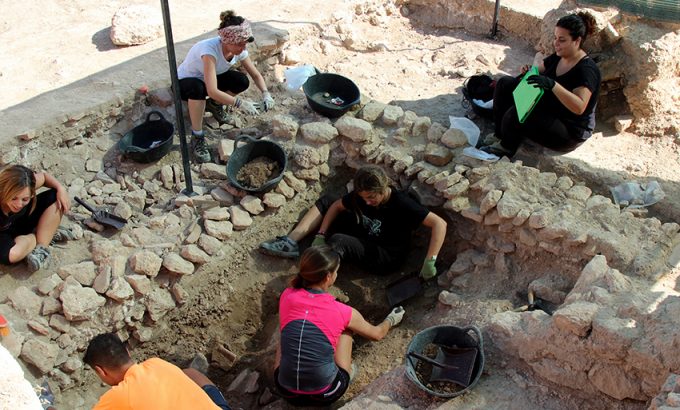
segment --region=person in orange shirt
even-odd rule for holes
[[[170,409],[215,410],[231,410],[224,397],[214,384],[204,373],[193,367],[182,369],[159,358],[152,358],[140,363],[133,362],[124,343],[114,333],[104,333],[93,338],[89,344],[83,360],[86,364],[90,365],[100,379],[113,388],[102,395],[94,410],[162,410]],[[207,360],[203,367],[207,368]]]

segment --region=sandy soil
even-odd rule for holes
[[[448,115],[463,116],[460,89],[465,76],[479,71],[514,72],[533,57],[533,51],[509,38],[499,42],[463,33],[414,26],[402,15],[354,15],[354,1],[314,2],[314,13],[309,13],[309,3],[292,0],[269,1],[265,11],[258,2],[207,3],[199,0],[187,0],[174,3],[172,10],[175,41],[184,41],[205,33],[216,24],[219,11],[232,7],[248,18],[291,31],[288,52],[296,54],[300,62],[313,64],[323,71],[336,72],[355,80],[365,97],[397,104],[448,126]],[[254,250],[259,242],[286,232],[323,189],[319,186],[293,199],[273,217],[257,218],[253,226],[228,245],[223,259],[211,261],[181,283],[190,293],[190,302],[168,316],[154,331],[154,340],[133,350],[133,355],[140,360],[156,354],[183,366],[195,351],[210,353],[215,343],[222,343],[240,357],[234,368],[227,373],[213,367],[209,375],[224,391],[241,370],[254,367],[263,373],[260,386],[267,386],[276,326],[277,297],[296,267],[291,261],[265,257]],[[45,0],[38,3],[2,1],[3,14],[0,18],[0,86],[3,90],[2,110],[46,92],[54,90],[165,46],[163,38],[139,47],[115,48],[107,37],[111,16],[125,1],[112,1],[96,5],[84,0]],[[418,329],[444,318],[448,321],[482,324],[489,315],[524,302],[512,291],[492,288],[471,290],[463,295],[466,308],[459,310],[444,309],[435,300],[439,290],[432,282],[421,296],[408,304],[405,322],[378,344],[357,340],[355,357],[361,370],[346,399],[350,398],[373,380],[402,362],[405,346]],[[493,355],[481,383],[473,394],[450,402],[447,408],[491,408],[485,404],[494,403],[495,408],[642,408],[636,404],[593,402],[574,394],[556,391],[532,378],[528,370]],[[601,124],[604,133],[569,156],[600,169],[626,173],[629,177],[656,178],[675,183],[680,176],[678,147],[671,138],[651,140],[628,134],[617,136]],[[373,276],[344,266],[336,295],[365,313],[369,320],[380,321],[387,312],[384,285],[400,276],[400,271],[387,278]],[[60,408],[88,408],[104,390],[90,374],[79,387],[59,395]],[[21,283],[35,283],[48,273],[30,277],[18,267],[7,270],[10,275],[0,275],[0,299]],[[355,43],[348,47],[330,27],[345,16],[354,16]],[[454,235],[450,235],[438,263],[443,270],[449,266],[464,243]],[[418,232],[412,260],[401,274],[417,269],[427,241],[427,232]],[[69,245],[56,255],[57,263],[74,259],[87,250],[83,240]],[[228,393],[227,397],[236,408],[255,408],[259,395]],[[341,172],[325,188],[338,193],[350,174]],[[262,66],[270,83],[281,78],[281,66]],[[275,89],[274,98],[281,102],[289,96],[282,85]],[[490,123],[478,121],[484,135],[490,131]],[[278,104],[273,114],[293,110]],[[31,23],[16,24],[29,15]],[[121,70],[120,82],[128,81]]]

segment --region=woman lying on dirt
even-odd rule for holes
[[[181,98],[187,100],[192,129],[192,146],[196,162],[209,162],[211,158],[210,151],[205,142],[203,127],[203,117],[205,110],[210,111],[219,123],[229,122],[230,118],[222,105],[238,109],[249,115],[258,115],[258,107],[266,111],[274,107],[274,101],[267,89],[264,79],[249,57],[246,45],[254,40],[249,21],[229,10],[220,14],[221,23],[218,28],[218,36],[197,42],[190,50],[178,69]],[[235,96],[249,88],[249,81],[246,75],[233,68],[239,61],[263,95],[263,102],[259,104]]]
[[[340,256],[328,246],[310,247],[303,252],[300,262],[300,271],[292,280],[289,287],[281,295],[279,304],[280,326],[281,335],[275,362],[274,381],[282,397],[295,406],[327,405],[336,401],[344,394],[356,374],[356,367],[352,362],[352,334],[356,333],[368,339],[376,341],[383,339],[390,329],[400,323],[404,314],[403,307],[394,308],[382,322],[375,326],[366,321],[356,309],[337,301],[327,291],[335,282],[340,264]]]
[[[539,75],[532,75],[527,81],[535,87],[544,89],[545,93],[524,123],[519,122],[512,94],[521,79],[508,76],[498,79],[494,93],[493,110],[495,126],[495,136],[501,140],[492,145],[481,147],[483,151],[500,156],[513,156],[525,137],[553,150],[564,152],[572,151],[590,137],[595,125],[595,109],[600,88],[601,74],[596,64],[581,47],[588,34],[592,34],[595,26],[594,18],[589,14],[581,12],[563,17],[559,19],[554,30],[554,43],[555,53],[542,60],[538,65]],[[521,72],[525,73],[530,66],[525,66]]]
[[[343,260],[349,260],[377,273],[389,272],[405,261],[410,247],[412,232],[421,224],[431,229],[431,234],[427,253],[420,272],[422,278],[429,279],[436,275],[435,261],[443,243],[446,232],[446,222],[439,216],[431,212],[404,193],[396,190],[390,186],[388,177],[379,166],[367,166],[359,169],[353,179],[354,191],[333,202],[329,196],[322,196],[289,234],[260,244],[260,250],[264,253],[276,256],[294,258],[299,256],[298,242],[312,232],[317,232],[312,246],[328,244],[337,252]]]
[[[50,252],[48,248],[52,241],[62,241],[74,238],[71,231],[59,226],[63,214],[70,209],[70,201],[67,193],[61,184],[52,176],[44,172],[36,173],[22,165],[13,165],[0,170],[0,262],[4,264],[12,264],[25,259],[31,271],[36,271],[46,266],[50,258]],[[43,186],[51,188],[36,195],[36,191]]]

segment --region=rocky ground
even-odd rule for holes
[[[46,310],[29,293],[46,299],[63,280],[75,294],[66,300],[92,300],[91,306],[56,307],[44,317],[24,323],[26,334],[71,335],[73,340],[55,338],[61,348],[46,355],[63,364],[51,379],[70,388],[57,395],[60,408],[88,408],[104,390],[90,371],[84,371],[76,360],[61,362],[63,352],[74,360],[85,340],[102,327],[79,324],[69,331],[69,322],[96,312],[105,298],[124,302],[120,313],[99,310],[101,316],[120,314],[138,360],[157,354],[181,365],[189,362],[192,352],[203,351],[214,361],[210,374],[236,407],[253,408],[268,402],[270,362],[275,339],[277,296],[295,269],[294,262],[266,257],[254,250],[259,242],[285,232],[323,190],[340,194],[352,171],[344,168],[326,168],[329,177],[294,188],[296,177],[286,180],[292,195],[284,188],[264,201],[263,212],[256,200],[235,201],[222,181],[224,166],[195,168],[196,189],[207,196],[190,208],[173,201],[182,182],[177,149],[157,164],[145,168],[118,161],[110,146],[132,122],[133,114],[109,133],[68,148],[45,143],[54,150],[34,150],[22,159],[52,171],[76,194],[88,197],[98,205],[107,205],[132,221],[122,233],[101,230],[77,207],[69,218],[72,226],[83,226],[82,238],[55,250],[54,269],[29,276],[21,265],[6,269],[0,279],[0,294],[38,317]],[[534,55],[520,40],[493,41],[480,36],[414,25],[390,2],[360,5],[353,1],[320,3],[312,20],[301,2],[273,2],[266,18],[253,6],[239,6],[239,13],[290,31],[283,57],[260,63],[278,103],[274,111],[255,119],[242,117],[242,127],[259,136],[271,133],[275,115],[290,114],[300,123],[324,120],[306,107],[303,97],[280,84],[286,66],[310,62],[322,71],[340,73],[356,81],[364,97],[391,104],[448,126],[448,115],[464,116],[460,91],[464,78],[478,71],[514,72]],[[407,383],[400,373],[405,346],[422,326],[441,322],[486,325],[492,315],[524,305],[526,285],[534,279],[512,270],[510,277],[498,276],[498,284],[466,278],[452,288],[445,282],[427,284],[424,294],[408,304],[405,322],[377,344],[358,340],[355,349],[361,373],[345,399],[349,400],[376,379],[393,381],[395,395],[382,404],[415,408],[645,408],[644,401],[618,401],[566,389],[537,378],[533,370],[489,344],[488,363],[483,378],[471,394],[448,402],[432,401]],[[114,2],[95,10],[86,3],[56,1],[37,9],[14,6],[6,16],[30,13],[43,17],[59,15],[59,28],[82,41],[69,41],[69,35],[44,40],[61,53],[37,53],[35,64],[2,66],[3,90],[8,90],[3,102],[8,107],[131,58],[163,45],[161,39],[140,47],[115,48],[105,36],[108,20],[118,5]],[[604,174],[614,170],[620,178],[658,178],[663,185],[677,185],[678,149],[673,137],[646,139],[630,134],[617,135],[605,124],[599,124],[601,133],[566,158],[574,163],[584,162]],[[377,322],[386,314],[384,285],[400,276],[376,277],[344,266],[335,293]],[[202,33],[195,26],[211,27],[220,9],[209,10],[187,1],[175,21],[178,42]],[[473,237],[456,229],[469,219],[435,208],[448,220],[451,231],[439,261],[440,270],[447,271],[459,252],[467,250]],[[8,17],[3,17],[3,44],[13,44],[2,51],[19,54],[20,46],[27,43],[32,27],[11,28]],[[402,273],[418,269],[428,233],[418,231],[411,261]],[[122,248],[137,255],[128,264],[127,280],[116,280]],[[561,163],[547,164],[590,186],[589,175]],[[146,318],[131,302],[152,292]],[[545,254],[536,260],[536,272],[554,267]],[[476,274],[491,274],[486,262],[474,264]],[[203,220],[203,236],[197,235],[192,220]],[[21,69],[25,78],[40,78],[30,84],[17,80]],[[476,119],[485,136],[491,124]],[[33,74],[34,67],[50,67],[47,73]],[[89,24],[72,24],[85,13]],[[82,163],[78,173],[63,164]],[[93,64],[75,64],[84,54]],[[655,214],[668,223],[668,214],[660,210]],[[452,295],[439,295],[442,288],[452,289]],[[206,211],[217,202],[221,209]],[[236,134],[222,130],[215,135]],[[41,352],[42,344],[30,349]],[[270,408],[282,406],[278,400]]]

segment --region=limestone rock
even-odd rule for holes
[[[127,220],[128,219],[133,215],[133,213],[132,209],[128,203],[124,201],[120,201],[114,208],[113,213],[118,216],[122,218]]]
[[[285,180],[281,180],[277,185],[275,189],[275,192],[283,195],[288,199],[292,199],[295,195],[295,193],[294,189],[289,186]]]
[[[262,201],[258,198],[251,195],[247,195],[241,199],[240,204],[246,211],[253,215],[257,215],[264,211],[264,207],[262,205]]]
[[[37,288],[38,292],[44,295],[48,294],[62,282],[62,280],[57,274],[53,274],[53,275],[43,278],[39,283]]]
[[[585,302],[576,302],[562,307],[554,313],[553,317],[555,325],[561,330],[572,333],[580,337],[585,337],[590,333],[593,319],[599,308],[599,306],[593,303]]]
[[[233,229],[237,230],[241,230],[245,229],[251,225],[253,221],[249,213],[240,206],[234,205],[229,208],[231,215],[231,220],[233,224]]]
[[[210,194],[213,199],[219,202],[221,206],[228,206],[234,204],[234,196],[221,187],[216,187],[218,188],[213,189]]]
[[[187,260],[191,262],[199,264],[203,264],[209,261],[210,257],[207,253],[202,250],[196,245],[191,244],[182,246],[180,251],[180,255]]]
[[[304,168],[311,168],[318,165],[322,163],[322,160],[320,155],[318,149],[307,145],[296,144],[293,150],[292,157],[295,162],[300,166]]]
[[[42,298],[24,286],[18,286],[9,296],[9,301],[16,311],[26,318],[37,317],[40,313],[43,301]]]
[[[101,240],[93,241],[91,247],[92,259],[95,263],[99,264],[106,259],[114,256],[123,254],[126,255],[129,251],[127,248],[123,246],[121,242],[117,240],[105,240]]]
[[[226,163],[229,159],[233,153],[234,149],[234,145],[235,141],[228,139],[221,139],[218,144],[218,151],[219,157],[221,162]]]
[[[213,207],[203,212],[203,218],[207,220],[218,221],[224,221],[229,220],[230,214],[229,216],[229,211],[227,207]]]
[[[424,155],[424,160],[429,163],[433,165],[441,167],[446,165],[452,160],[453,156],[451,150],[438,144],[427,144]]]
[[[271,121],[272,127],[272,131],[273,135],[280,138],[291,139],[295,137],[298,131],[299,125],[295,118],[291,116],[285,115],[274,115]]]
[[[145,304],[150,318],[155,322],[162,318],[167,312],[175,307],[175,303],[171,295],[166,289],[156,288],[145,298]]]
[[[149,276],[154,277],[157,275],[162,265],[163,259],[151,251],[147,250],[143,250],[132,255],[129,260],[131,269],[135,272]]]
[[[263,202],[267,207],[272,208],[279,208],[286,203],[286,198],[282,194],[271,192],[267,192],[263,198]]]
[[[49,323],[50,327],[51,327],[58,331],[62,333],[68,333],[71,327],[70,323],[63,315],[57,314],[53,314],[50,318]]]
[[[62,266],[58,271],[59,276],[63,279],[65,279],[70,276],[77,280],[82,286],[92,286],[92,285],[97,274],[96,271],[96,265],[91,261],[86,261],[80,263]]]
[[[300,128],[301,137],[308,141],[320,143],[328,143],[336,137],[338,136],[338,130],[330,124],[323,122],[313,122],[311,123],[303,124]]]
[[[57,299],[53,297],[47,297],[43,302],[41,312],[42,316],[48,316],[54,313],[61,312],[62,308],[61,302]]]
[[[141,45],[159,38],[163,32],[163,23],[162,16],[159,9],[145,5],[137,4],[139,5],[127,5],[122,7],[117,10],[112,19],[111,25],[110,38],[114,45],[121,46]]]
[[[621,367],[617,365],[613,365],[606,363],[595,363],[588,373],[588,378],[598,390],[618,400],[630,399],[639,400],[647,400],[640,390],[640,382],[636,380],[634,375],[627,372]]]
[[[227,174],[226,167],[223,165],[212,163],[203,163],[200,167],[200,172],[202,176],[209,179],[213,179],[226,180],[227,178]]]
[[[499,190],[493,190],[488,192],[482,200],[480,204],[480,214],[485,215],[492,209],[497,205],[503,194],[503,192]]]
[[[206,234],[201,234],[198,240],[199,246],[210,255],[217,255],[220,251],[222,247],[222,244],[220,240],[210,235]]]
[[[56,364],[59,349],[57,345],[35,338],[34,340],[33,338],[26,341],[21,348],[21,358],[25,361],[35,366],[41,374],[45,374],[53,369]]]
[[[221,240],[225,240],[231,237],[233,230],[233,224],[228,221],[213,221],[208,220],[204,221],[204,229],[209,235]],[[233,221],[233,212],[231,218]]]
[[[386,104],[375,101],[371,101],[365,105],[359,113],[358,117],[369,122],[373,122],[379,118],[383,113],[384,108],[385,110]]]
[[[159,175],[160,180],[162,183],[164,188],[169,190],[174,187],[174,172],[171,165],[166,165],[160,168]]]
[[[180,275],[188,275],[194,273],[194,265],[190,262],[181,257],[178,253],[171,252],[164,256],[163,261],[163,266],[169,271],[175,274]]]
[[[151,281],[147,276],[143,275],[135,274],[127,275],[126,274],[125,279],[134,291],[142,295],[147,295],[152,289],[152,285]]]
[[[76,321],[90,319],[96,310],[105,304],[106,299],[96,293],[95,289],[72,284],[67,284],[61,292],[60,298],[64,315],[69,321]]]
[[[431,119],[428,117],[417,117],[413,123],[412,131],[412,135],[416,137],[426,136],[431,126]]]
[[[175,300],[178,305],[182,305],[186,303],[189,297],[188,293],[179,283],[175,283],[171,288],[171,292]]]
[[[111,269],[109,266],[105,266],[104,269],[99,269],[99,272],[92,283],[92,287],[96,292],[100,294],[104,294],[108,290],[111,283],[112,274],[111,273]]]
[[[450,128],[444,132],[441,138],[441,143],[450,148],[457,148],[466,146],[468,143],[467,137],[463,131],[459,129],[455,128]]]
[[[298,193],[306,191],[307,187],[306,183],[294,176],[293,172],[287,171],[283,173],[283,178],[288,186],[292,188],[296,192]]]
[[[385,125],[396,125],[399,119],[403,116],[404,112],[402,108],[398,106],[391,105],[387,105],[383,110],[382,121]]]
[[[320,178],[320,173],[319,168],[314,168],[310,169],[299,169],[294,172],[295,176],[301,179],[313,181],[318,181]],[[284,182],[286,181],[282,181],[280,182]]]
[[[443,125],[437,122],[433,122],[427,132],[427,140],[434,143],[439,142],[444,133],[447,131],[447,128]]]
[[[342,116],[335,124],[335,128],[338,130],[339,134],[355,142],[362,142],[368,140],[372,131],[372,127],[370,123],[361,119],[348,116]]]
[[[110,288],[106,293],[106,296],[118,302],[122,302],[134,296],[134,291],[128,282],[124,278],[120,277],[115,277],[112,281]]]

